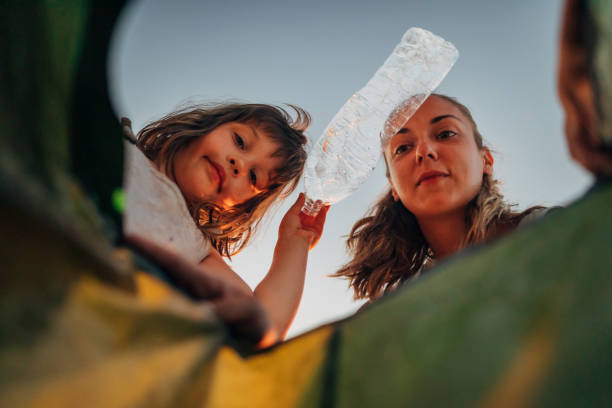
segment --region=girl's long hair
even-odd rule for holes
[[[145,126],[138,134],[138,146],[148,158],[155,162],[166,175],[175,180],[173,166],[176,154],[189,143],[207,134],[217,127],[229,122],[252,124],[262,130],[280,148],[273,155],[283,158],[283,162],[267,189],[243,203],[239,204],[227,209],[209,202],[187,202],[188,206],[203,232],[221,255],[228,257],[237,253],[248,243],[264,214],[274,202],[289,195],[296,187],[307,157],[305,146],[307,139],[304,133],[311,121],[310,115],[299,107],[288,105],[297,113],[294,120],[287,111],[280,107],[262,104],[223,104],[210,106],[198,106],[175,112]]]
[[[435,255],[422,234],[416,218],[399,200],[395,201],[389,187],[383,195],[353,227],[347,240],[347,248],[353,258],[332,276],[346,277],[354,290],[355,299],[366,298],[372,300],[392,291],[403,282],[419,274]],[[499,182],[485,174],[478,194],[468,205],[465,222],[467,231],[462,247],[481,242],[503,229],[515,227],[522,218],[539,207],[532,207],[522,212],[512,212],[512,205],[505,202],[498,188]],[[475,140],[479,150],[484,148],[483,139],[468,109],[454,99],[444,95],[433,94],[454,104],[466,117],[472,125]]]

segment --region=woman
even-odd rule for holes
[[[485,241],[515,229],[527,215],[543,207],[533,207],[521,212],[514,212],[498,190],[497,181],[492,177],[494,159],[485,145],[468,108],[448,96],[432,94],[400,130],[382,145],[390,188],[366,215],[354,225],[347,241],[347,246],[353,258],[334,275],[348,278],[357,298],[375,299],[389,292],[408,279],[416,276],[434,262],[452,255],[465,246]]]

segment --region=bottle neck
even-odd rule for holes
[[[301,212],[311,217],[315,217],[319,212],[323,206],[325,204],[320,200],[313,200],[307,197],[301,210]]]

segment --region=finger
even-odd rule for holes
[[[305,194],[300,192],[296,201],[289,210],[288,212],[291,212],[297,214],[299,213],[304,205],[305,201]]]
[[[266,315],[262,313],[263,309],[254,296],[250,296],[236,291],[226,291],[221,298],[213,302],[218,316],[228,323],[235,323],[245,321],[258,320]]]
[[[322,208],[321,212],[325,213],[323,215],[323,219],[325,219],[326,215],[328,212],[330,208],[330,205],[326,205]]]
[[[601,176],[608,177],[612,176],[612,156],[608,155],[601,151],[595,150],[588,151],[582,150],[581,155],[579,162],[586,168],[590,171],[597,176]]]
[[[319,233],[321,232],[325,223],[327,213],[330,207],[331,206],[327,205],[323,207],[322,207],[318,214],[317,213],[316,219],[314,224],[319,231]]]
[[[322,210],[315,216],[309,216],[305,214],[301,213],[300,216],[301,226],[302,230],[309,231],[319,236],[322,232],[326,217],[326,210]]]
[[[218,301],[214,302],[215,310],[217,315],[228,327],[234,335],[244,338],[255,344],[261,341],[264,336],[270,329],[270,325],[268,317],[265,311],[259,302],[252,296],[245,295],[241,293],[228,291],[224,297]]]

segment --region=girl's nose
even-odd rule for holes
[[[244,164],[242,160],[236,157],[233,157],[229,159],[232,175],[236,176],[240,175],[243,171],[244,167]]]

